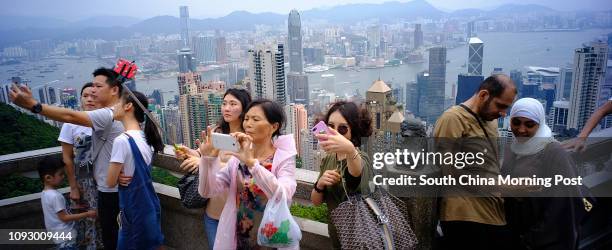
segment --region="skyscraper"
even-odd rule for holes
[[[457,105],[466,101],[475,94],[479,86],[484,79],[484,77],[480,75],[471,75],[459,74],[457,82],[458,83],[457,94],[455,100],[455,104]]]
[[[216,37],[215,42],[215,54],[216,62],[220,64],[225,63],[227,60],[226,41],[225,37]]]
[[[290,98],[290,102],[302,104],[307,105],[309,104],[309,95],[308,76],[303,73],[299,73],[291,72],[287,74],[287,92]]]
[[[188,6],[180,6],[180,16],[181,36],[182,46],[188,48],[190,47],[190,30],[189,32],[190,26],[189,15]]]
[[[163,135],[165,144],[179,143],[183,143],[183,139],[181,131],[181,118],[178,106],[171,106],[169,107],[162,107],[161,109],[162,115],[162,119],[161,123],[164,131]]]
[[[292,10],[289,14],[288,21],[288,32],[289,60],[290,72],[295,72],[299,73],[303,72],[303,60],[302,39],[300,13],[296,10]]]
[[[598,99],[601,85],[603,85],[605,80],[605,72],[607,65],[607,44],[600,42],[594,42],[590,45],[587,45],[581,48],[575,49],[574,60],[574,74],[570,98],[568,120],[568,129],[582,130],[587,120],[598,106]]]
[[[421,24],[415,24],[414,39],[414,49],[417,49],[423,45],[423,33],[421,29]]]
[[[67,108],[74,109],[78,109],[79,104],[79,100],[77,92],[77,90],[73,88],[65,88],[61,90],[60,99],[61,105]]]
[[[380,55],[379,51],[381,39],[381,33],[380,28],[378,25],[374,25],[367,28],[367,42],[368,56],[375,58],[379,57]]]
[[[434,47],[429,50],[429,83],[425,88],[421,96],[421,111],[419,115],[429,124],[434,124],[437,119],[442,113],[444,111],[445,93],[446,60],[446,47]]]
[[[163,106],[165,105],[163,95],[160,89],[154,89],[154,90],[151,95],[151,98],[155,100],[155,104],[157,104]]]
[[[50,105],[59,103],[58,102],[56,89],[53,87],[47,86],[46,84],[40,88],[39,91],[39,99],[41,103]]]
[[[559,71],[559,80],[556,87],[556,100],[562,100],[569,101],[572,86],[573,78],[573,69],[569,67],[561,67]]]
[[[205,36],[201,35],[193,38],[193,46],[196,59],[200,63],[208,64],[216,62],[216,55],[217,57],[216,49],[217,43],[215,37],[209,36]]]
[[[278,44],[276,49],[269,45],[258,45],[256,49],[252,50],[249,50],[249,82],[247,84],[253,98],[265,98],[276,101],[282,105],[287,104],[287,97],[284,67],[284,47],[282,44]]]
[[[285,114],[287,118],[287,124],[284,134],[293,134],[296,143],[297,149],[298,154],[301,154],[301,146],[299,142],[301,142],[301,138],[302,134],[300,133],[303,129],[307,129],[308,125],[308,117],[307,112],[303,104],[296,104],[290,103],[292,104],[288,104],[284,107],[285,111]]]
[[[475,30],[474,21],[470,21],[467,23],[466,32],[467,38],[468,40],[475,36]]]
[[[476,37],[470,38],[468,48],[469,48],[468,59],[468,75],[482,75],[483,58],[484,46],[483,41]]]
[[[179,73],[195,72],[196,70],[196,62],[191,51],[191,49],[187,48],[183,48],[177,52],[178,61],[179,67]]]

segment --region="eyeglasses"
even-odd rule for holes
[[[522,122],[521,120],[514,118],[516,119],[512,119],[511,122],[513,126],[521,126],[519,125],[523,124],[528,128],[530,129],[536,126],[538,124],[535,122],[530,120],[528,121]]]
[[[347,134],[349,129],[347,125],[339,125],[336,129],[335,125],[331,124],[328,124],[328,128],[329,127],[338,131],[341,135],[345,135]]]

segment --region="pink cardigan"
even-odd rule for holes
[[[234,190],[231,192],[227,192],[228,196],[220,217],[215,240],[214,249],[219,249],[223,250],[236,249],[236,241],[235,237],[236,231],[237,210],[236,203],[236,179],[239,162],[237,158],[232,156],[227,163],[226,167],[222,169],[218,157],[202,157],[199,166],[199,184],[198,191],[202,197],[210,198],[225,193],[229,190]],[[286,190],[288,206],[291,204],[291,199],[295,192],[297,184],[295,177],[295,171],[296,167],[295,162],[296,148],[293,135],[281,135],[273,142],[276,149],[273,160],[271,171],[269,171],[257,162],[250,171],[259,187],[263,190],[264,194],[269,198],[273,196],[279,185]],[[255,231],[259,225],[256,225]]]

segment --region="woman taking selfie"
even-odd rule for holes
[[[295,159],[296,153],[295,142],[292,135],[279,135],[285,120],[283,109],[279,104],[268,100],[256,100],[247,107],[243,123],[244,132],[237,132],[231,134],[241,146],[237,153],[231,152],[232,157],[228,161],[225,168],[221,168],[221,160],[219,156],[219,150],[213,147],[211,139],[212,135],[211,127],[200,137],[205,139],[200,145],[199,150],[202,156],[199,168],[199,193],[204,197],[212,198],[227,192],[227,198],[220,218],[214,245],[214,249],[246,249],[257,248],[257,230],[268,199],[276,193],[278,186],[286,192],[288,205],[296,189],[295,170]]]
[[[325,202],[328,207],[328,215],[343,201],[347,199],[346,194],[359,192],[365,194],[369,192],[368,184],[372,177],[372,169],[367,155],[359,150],[362,138],[370,136],[372,132],[370,113],[365,109],[359,108],[355,103],[341,101],[333,104],[329,109],[324,119],[331,134],[315,134],[320,146],[328,154],[322,160],[319,177],[311,193],[311,200],[315,206]],[[340,243],[333,223],[328,223],[328,230],[333,243],[334,249],[340,249]],[[346,190],[344,188],[342,182],[345,182]]]

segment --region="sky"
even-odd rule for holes
[[[218,17],[226,15],[234,11],[243,10],[255,13],[272,12],[286,14],[292,9],[297,9],[301,11],[316,8],[322,8],[354,3],[379,3],[388,2],[389,0],[262,0],[224,0],[220,1],[206,0],[107,0],[103,1],[97,0],[57,0],[53,1],[45,0],[21,0],[19,1],[6,1],[0,9],[0,15],[7,16],[36,16],[53,17],[73,21],[94,16],[130,16],[144,19],[160,15],[167,15],[178,16],[178,6],[185,5],[190,6],[190,17],[195,18]],[[440,9],[446,11],[469,8],[489,9],[507,3],[518,3],[522,4],[535,3],[563,11],[580,10],[612,10],[612,1],[608,0],[426,0],[431,4]],[[398,0],[402,2],[408,2],[413,0]]]

